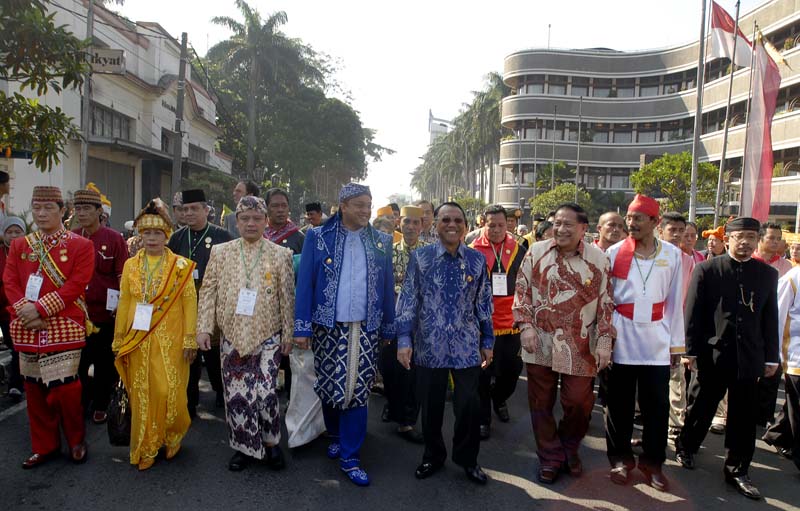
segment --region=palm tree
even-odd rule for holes
[[[320,84],[324,82],[323,74],[311,63],[312,50],[297,40],[289,38],[278,29],[288,21],[287,14],[283,11],[273,12],[266,20],[244,0],[236,0],[235,4],[244,18],[244,23],[227,16],[216,16],[211,19],[212,23],[229,28],[233,33],[232,37],[217,44],[209,50],[208,56],[220,62],[224,62],[224,71],[231,74],[242,72],[248,81],[249,91],[247,117],[248,121],[247,140],[246,172],[249,177],[254,177],[256,138],[256,123],[259,116],[259,104],[267,100],[267,95],[273,92],[280,86],[292,86],[299,83]]]

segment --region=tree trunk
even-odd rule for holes
[[[257,107],[256,103],[257,89],[257,60],[254,55],[251,60],[251,67],[249,79],[250,96],[248,104],[248,123],[247,144],[246,167],[246,174],[250,179],[254,178],[255,157],[254,150],[256,139],[256,119]]]

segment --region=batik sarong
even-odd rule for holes
[[[250,355],[240,356],[230,341],[223,338],[221,344],[221,360],[225,402],[226,420],[229,431],[229,444],[234,450],[258,459],[263,459],[267,453],[266,445],[278,445],[280,438],[279,406],[276,391],[276,386],[279,364],[281,359],[280,346],[280,333],[261,343]]]
[[[338,323],[331,329],[314,324],[313,347],[317,377],[315,390],[323,403],[333,408],[344,409],[366,406],[376,374],[376,363],[378,340],[378,333],[364,331],[365,322],[357,323]]]

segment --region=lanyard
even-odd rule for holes
[[[162,267],[165,256],[163,253],[158,262],[152,270],[149,267],[149,262],[147,254],[143,254],[144,277],[142,280],[143,287],[142,292],[142,297],[143,303],[148,303],[148,291],[153,292],[152,285],[153,281],[153,277],[158,270]]]
[[[188,243],[190,250],[190,259],[194,260],[194,255],[200,243],[206,235],[210,227],[208,222],[207,225],[203,233],[199,237],[195,243],[193,247],[192,244],[191,228],[187,228],[187,233]]]
[[[643,282],[643,294],[647,295],[646,294],[646,286],[648,281],[655,266],[655,261],[657,253],[654,254],[652,262],[649,270],[646,276],[643,275],[637,258],[635,252],[633,258],[636,264],[637,269],[640,276]],[[657,241],[655,248],[657,252],[658,248]]]
[[[244,268],[247,281],[247,288],[250,289],[251,278],[251,274],[253,270],[257,267],[261,259],[264,249],[264,242],[260,243],[260,246],[258,254],[253,263],[249,268],[247,265],[245,259],[243,247],[243,242],[240,237],[239,249],[240,247],[240,254],[243,267]]]
[[[41,274],[41,266],[42,262],[46,257],[50,250],[50,249],[45,250],[44,243],[39,233],[37,231],[36,235],[37,243],[31,246],[32,250],[36,253],[38,259],[39,265],[36,272],[37,274]]]
[[[497,264],[499,269],[499,273],[505,273],[502,263],[501,255],[502,257],[504,243],[501,242],[500,247],[499,254],[495,249],[494,243],[490,241],[490,245],[495,256]]]

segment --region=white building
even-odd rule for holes
[[[150,199],[159,196],[169,203],[172,195],[171,176],[180,47],[173,36],[156,23],[143,22],[134,24],[95,4],[94,47],[124,50],[125,74],[93,74],[91,82],[91,112],[87,182],[94,182],[112,203],[112,226],[119,229]],[[184,105],[183,172],[231,172],[232,158],[217,149],[216,100],[201,84],[203,78],[193,75],[191,66],[186,67],[187,84]],[[23,159],[0,159],[0,170],[6,170],[11,175],[11,192],[6,204],[10,211],[19,212],[29,209],[32,190],[35,185],[57,185],[69,196],[80,187],[80,141],[71,139],[60,162],[50,173],[43,173]],[[55,25],[64,25],[79,38],[85,38],[88,0],[60,0],[60,6],[48,4],[55,13]],[[66,90],[59,94],[51,92],[38,99],[44,104],[64,110],[81,127],[81,90]],[[17,92],[17,84],[0,81],[0,86],[6,94]],[[37,97],[27,89],[23,94],[29,97]]]

